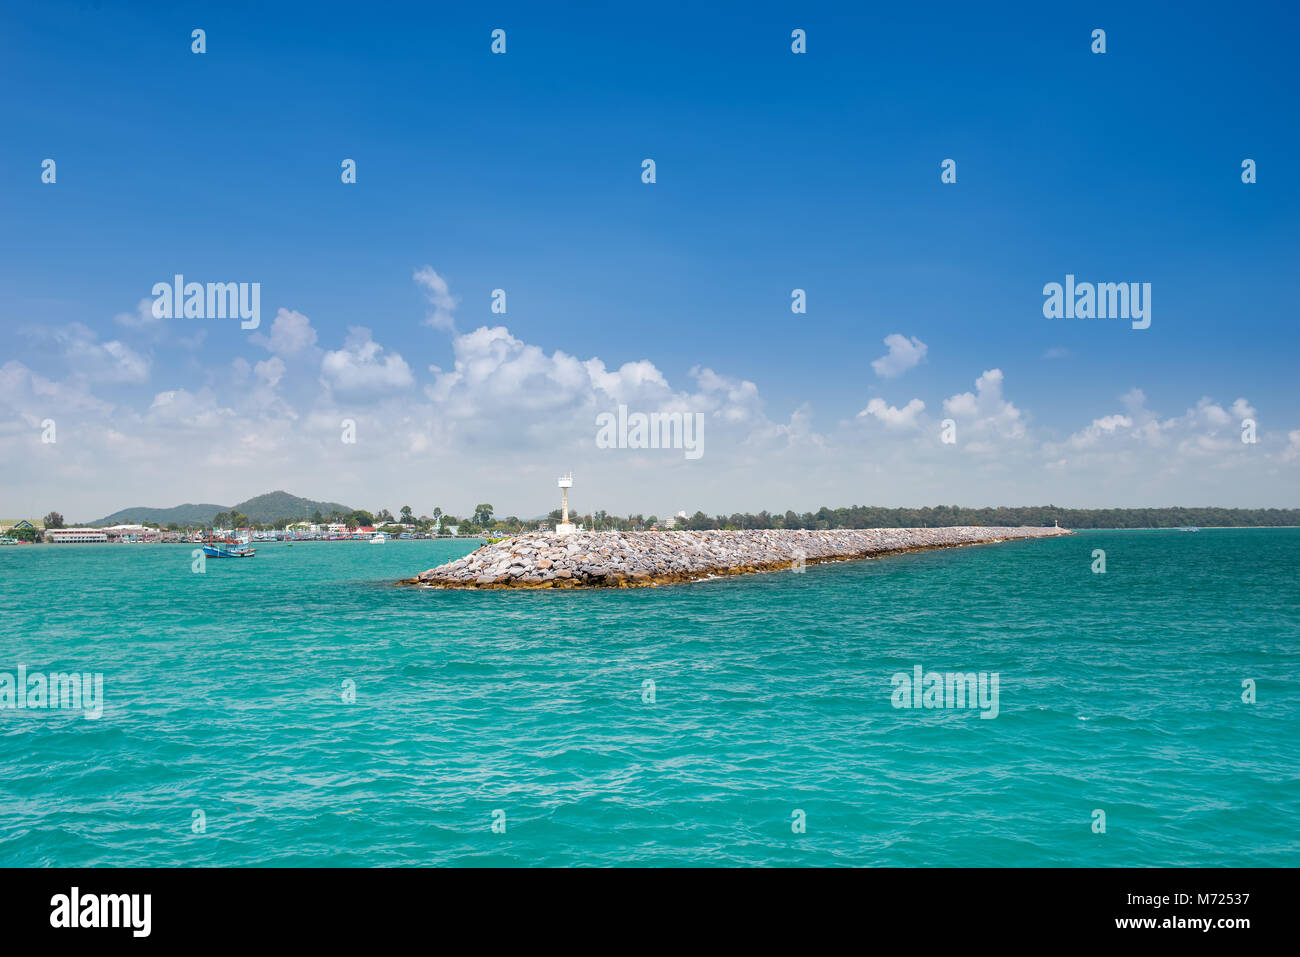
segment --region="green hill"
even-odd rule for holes
[[[324,515],[336,510],[347,513],[353,510],[349,507],[335,502],[317,501],[293,495],[283,491],[274,491],[251,498],[233,506],[189,503],[167,508],[145,506],[122,509],[88,524],[93,525],[108,525],[146,522],[166,525],[173,522],[183,526],[207,523],[218,513],[233,508],[247,516],[252,521],[266,523],[282,519],[309,519],[317,509]]]
[[[195,504],[188,503],[169,508],[149,507],[143,506],[123,509],[88,524],[93,525],[135,524],[146,522],[164,525],[174,522],[181,525],[205,523],[210,521],[214,515],[224,510],[224,506],[212,504]]]
[[[318,509],[324,516],[335,510],[346,513],[354,510],[350,507],[336,502],[317,501],[299,497],[283,491],[275,491],[253,497],[232,507],[247,516],[250,520],[258,522],[271,522],[281,518],[298,519],[309,519]]]

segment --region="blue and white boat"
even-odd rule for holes
[[[203,553],[208,557],[221,558],[235,558],[254,557],[256,550],[250,546],[248,539],[210,539],[202,545]]]

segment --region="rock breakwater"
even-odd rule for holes
[[[780,530],[635,532],[589,531],[558,537],[550,533],[531,533],[482,547],[460,559],[429,570],[400,584],[450,588],[517,588],[638,587],[787,568],[803,564],[873,557],[892,553],[1070,534],[1065,529],[1037,527],[949,527],[945,528],[890,528],[855,530]]]

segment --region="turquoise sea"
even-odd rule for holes
[[[191,546],[115,545],[0,548],[0,672],[102,672],[105,702],[99,721],[71,711],[0,710],[0,866],[445,865],[1126,865],[1300,865],[1300,529],[1205,530],[1192,534],[1170,531],[1083,532],[1068,538],[953,549],[647,590],[477,593],[399,589],[390,583],[469,551],[467,541],[265,544],[253,560],[209,560],[203,574],[191,571]],[[999,716],[983,720],[978,710],[893,708],[891,676],[922,669],[999,674]],[[1096,548],[1106,551],[1106,574],[1091,572]],[[1256,703],[1242,703],[1243,680],[1255,681]],[[1105,811],[1105,833],[1093,833],[1094,810]]]

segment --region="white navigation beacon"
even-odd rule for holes
[[[573,485],[573,475],[571,472],[558,478],[557,485],[562,491],[562,519],[555,529],[555,535],[566,535],[574,533],[576,527],[569,522],[568,511],[567,492]]]

